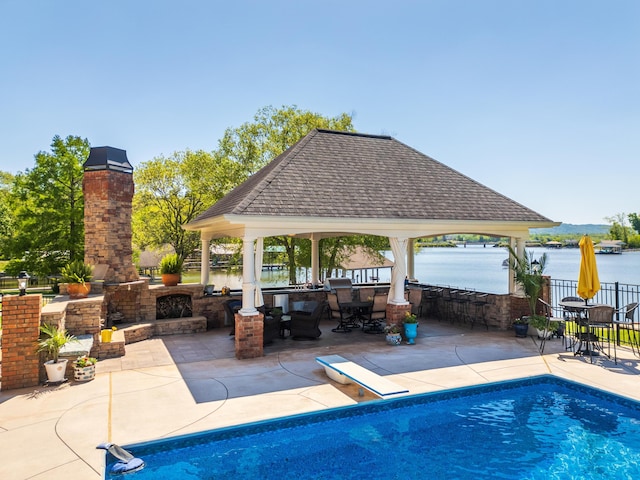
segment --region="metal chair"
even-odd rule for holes
[[[383,333],[384,329],[382,323],[386,318],[386,310],[388,299],[388,295],[385,293],[380,293],[373,296],[373,304],[370,309],[368,321],[363,324],[363,331],[370,333]]]
[[[542,304],[544,314],[546,318],[545,330],[550,332],[551,328],[551,322],[557,322],[564,326],[566,322],[564,316],[554,316],[554,308],[550,304],[540,299],[537,300]],[[540,353],[543,354],[547,338],[546,334],[542,336],[540,343],[539,348]],[[564,333],[563,334],[563,343],[564,341]]]
[[[572,350],[576,343],[578,335],[580,320],[584,318],[582,315],[582,310],[576,309],[569,307],[563,307],[562,314],[565,320],[564,343],[566,350]],[[561,302],[584,302],[584,300],[579,297],[570,296],[562,298]]]
[[[486,308],[488,305],[488,293],[483,293],[481,294],[475,293],[472,300],[472,304],[474,308],[474,312],[471,318],[471,326],[472,330],[477,320],[478,321],[481,321],[485,326],[487,330],[489,329],[488,324],[486,317]]]
[[[620,309],[619,309],[618,313],[623,315],[623,319],[615,321],[616,329],[616,343],[620,345],[620,330],[627,331],[627,339],[632,348],[633,355],[640,356],[640,323],[634,320],[636,310],[638,309],[638,302],[634,302],[628,304]]]
[[[587,325],[587,345],[591,362],[593,363],[593,356],[599,354],[593,350],[596,349],[611,358],[610,346],[612,342],[614,346],[614,361],[617,365],[616,343],[615,338],[611,342],[611,336],[615,335],[614,330],[614,319],[615,309],[607,305],[596,305],[588,310]],[[607,342],[607,352],[604,351],[604,342]]]
[[[332,320],[338,321],[338,326],[332,329],[332,332],[341,333],[350,333],[351,329],[349,325],[352,320],[352,318],[347,311],[341,308],[338,299],[337,294],[333,293],[327,293],[327,302],[329,315]]]

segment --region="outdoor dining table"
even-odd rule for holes
[[[578,328],[576,332],[578,343],[573,355],[589,355],[592,360],[592,356],[598,356],[602,350],[599,346],[599,338],[596,332],[596,328],[613,328],[613,316],[610,323],[598,322],[591,322],[589,316],[589,311],[595,307],[609,305],[603,304],[596,304],[583,301],[562,301],[557,304],[568,312],[577,313],[575,320]]]
[[[370,311],[373,305],[373,301],[353,301],[351,302],[341,303],[341,307],[347,309],[351,313],[352,317],[351,323],[358,327],[360,326],[360,321],[364,329],[364,325],[369,322],[370,315]]]

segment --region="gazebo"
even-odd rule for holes
[[[293,236],[310,238],[312,247],[311,277],[316,281],[319,275],[319,241],[323,238],[356,234],[388,236],[394,259],[388,303],[402,311],[409,306],[404,298],[404,280],[406,275],[413,276],[413,239],[457,233],[484,234],[510,238],[511,246],[521,255],[530,228],[548,228],[559,224],[506,197],[389,136],[373,135],[315,129],[183,228],[201,232],[202,252],[201,284],[208,284],[210,241],[215,238],[231,237],[243,239],[243,288],[241,317],[257,317],[256,296],[260,296],[259,276],[261,271],[263,238],[271,236]],[[515,286],[511,278],[509,290],[513,291]]]

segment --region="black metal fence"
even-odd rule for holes
[[[589,303],[605,304],[613,306],[617,310],[632,302],[639,302],[640,294],[640,285],[625,284],[617,282],[613,283],[601,283],[601,287],[594,297]],[[577,280],[563,280],[551,279],[551,302],[555,308],[558,304],[564,297],[577,296]]]

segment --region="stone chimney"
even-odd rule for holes
[[[94,266],[94,280],[103,280],[105,284],[133,282],[139,279],[132,257],[132,229],[131,224],[132,202],[134,192],[133,169],[127,158],[125,150],[106,146],[91,148],[89,157],[84,164],[83,190],[84,198],[85,258],[85,262]]]

